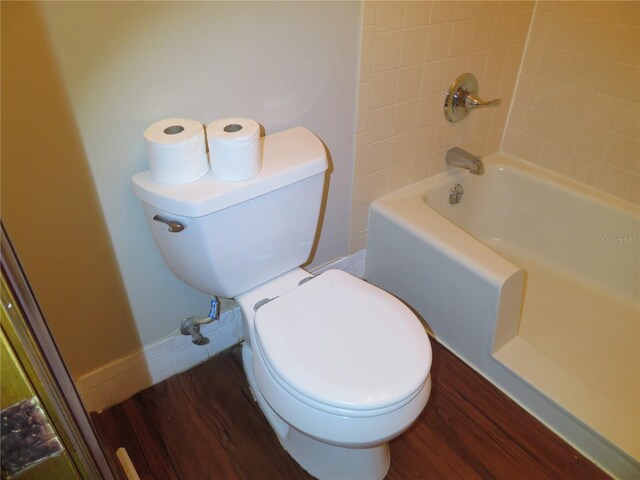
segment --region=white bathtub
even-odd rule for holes
[[[496,154],[484,159],[486,173],[478,177],[460,169],[452,169],[393,193],[371,204],[365,278],[398,296],[414,308],[441,341],[561,435],[609,471],[623,478],[640,478],[640,326],[640,208],[506,155]],[[460,204],[450,205],[448,192],[457,182],[465,190]]]

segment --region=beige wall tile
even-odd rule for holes
[[[374,29],[373,25],[362,27],[361,34],[359,79],[360,83],[370,81],[373,61],[374,41]]]
[[[634,76],[638,69],[638,65],[632,65],[613,61],[606,59],[601,59],[601,65],[599,68],[597,78],[595,83],[594,92],[609,95],[617,98],[626,99],[634,80]],[[637,49],[640,50],[640,45]]]
[[[471,51],[470,35],[472,35],[476,21],[473,19],[469,19],[465,20],[457,21],[452,24],[452,29],[450,38],[448,56],[455,56],[465,54]]]
[[[477,13],[476,11],[478,17],[492,17],[497,15],[497,1],[482,1],[477,3]]]
[[[485,78],[490,78],[502,76],[504,74],[504,70],[507,52],[507,47],[501,47],[489,51],[486,65]]]
[[[612,60],[637,65],[640,59],[640,48],[637,47],[640,45],[640,31],[637,26],[608,24],[609,29],[606,30],[607,40],[603,55]]]
[[[480,2],[474,1],[457,1],[455,7],[454,20],[466,20],[464,19],[474,18],[478,16],[478,9]]]
[[[364,176],[366,156],[367,136],[367,132],[355,135],[355,151],[354,158],[355,156],[354,170],[353,175],[354,181]]]
[[[416,130],[414,138],[412,153],[412,158],[414,159],[422,157],[427,154],[432,152],[435,144],[434,139],[436,132],[436,128],[425,127]]]
[[[405,14],[405,2],[392,0],[393,1],[379,1],[377,2],[375,17],[375,31],[378,32],[401,29],[403,26]]]
[[[432,7],[432,1],[408,1],[406,5],[405,12],[404,28],[408,28],[428,25]]]
[[[350,254],[354,253],[366,248],[367,243],[367,239],[366,235],[360,230],[360,226],[363,221],[363,218],[356,218],[350,220],[349,241],[349,246],[348,246]]]
[[[467,56],[467,64],[466,71],[474,73],[478,79],[479,82],[482,82],[485,76],[485,70],[487,63],[487,61],[489,54],[487,50],[480,51],[471,53]]]
[[[505,134],[500,146],[501,151],[512,155],[516,155],[517,150],[517,146],[519,142],[520,132],[519,130],[512,129],[505,129]],[[507,125],[508,128],[510,126],[510,122]]]
[[[562,88],[561,84],[552,83],[552,97],[548,100],[555,100],[555,106],[554,111],[560,114],[576,120],[583,120],[588,109],[593,109],[597,106],[604,106],[605,100],[600,104],[594,100],[593,95],[580,89],[566,88]],[[597,125],[601,125],[600,121],[603,120],[596,111],[594,121],[590,123]]]
[[[368,1],[366,0],[362,2],[362,26],[374,25],[376,17],[376,11],[377,5],[375,1]]]
[[[573,150],[576,143],[581,126],[581,123],[575,120],[559,115],[552,115],[550,119],[550,126],[548,131],[547,140],[557,145],[565,147]],[[526,130],[526,123],[521,131]]]
[[[486,17],[482,17],[475,19],[471,45],[471,52],[484,51],[488,50],[491,46],[491,40],[496,21],[496,16],[488,16]]]
[[[495,26],[492,31],[490,47],[497,48],[505,46],[509,44],[509,38],[510,38],[514,15],[511,14],[497,15]]]
[[[595,186],[599,174],[601,163],[593,158],[584,156],[577,153],[572,153],[570,159],[568,170],[568,174],[574,179],[590,186]]]
[[[447,57],[452,28],[452,23],[442,23],[440,24],[433,25],[429,28],[428,37],[428,42],[426,48],[426,54],[425,61],[431,61],[441,59]]]
[[[543,140],[546,139],[547,132],[549,127],[550,113],[544,110],[533,108],[529,108],[524,119],[526,131],[529,134]]]
[[[417,125],[419,127],[423,127],[436,124],[444,118],[442,94],[438,93],[423,97],[419,100],[419,107]]]
[[[623,196],[623,198],[634,203],[640,204],[640,178],[633,178]]]
[[[467,57],[463,55],[461,56],[451,57],[447,58],[446,63],[445,69],[444,86],[443,91],[446,92],[451,83],[459,76],[464,73],[467,62]],[[487,83],[486,78],[482,85],[483,93],[487,88]]]
[[[508,42],[509,45],[520,44],[524,44],[528,35],[532,12],[530,8],[517,13],[514,17],[513,23]]]
[[[399,135],[397,135],[392,138],[392,142],[390,160],[390,165],[393,166],[397,164],[409,162],[412,159],[413,145],[416,132],[409,132]]]
[[[533,162],[542,164],[574,179],[628,200],[638,201],[637,185],[640,181],[640,97],[640,23],[638,2],[566,2],[547,1],[539,2],[525,54],[520,81],[514,96],[517,100],[509,117],[501,148]]]
[[[540,78],[544,78],[549,80],[558,81],[563,78],[568,67],[571,55],[569,52],[557,48],[549,47],[543,47],[540,59],[536,73]]]
[[[396,92],[398,83],[398,71],[394,69],[387,71],[373,74],[372,77],[370,98],[369,101],[372,109],[376,109],[388,105],[395,103]]]
[[[455,145],[462,145],[478,154],[485,155],[497,151],[502,137],[524,49],[524,39],[532,14],[532,4],[523,2],[504,4],[500,2],[431,2],[411,1],[407,2],[368,2],[363,13],[360,76],[353,196],[349,245],[350,250],[366,245],[368,207],[372,201],[389,191],[443,171],[446,150]],[[444,94],[455,78],[466,71],[473,71],[480,80],[480,95],[486,99],[502,96],[503,103],[499,110],[488,109],[475,113],[463,122],[454,125],[444,119],[443,110]],[[504,31],[499,34],[494,33],[499,25]],[[536,79],[530,75],[529,85]],[[519,131],[513,135],[519,140]]]
[[[427,177],[430,175],[431,167],[431,159],[430,155],[425,155],[414,159],[411,163],[411,175],[413,182],[418,181]]]
[[[436,125],[435,132],[434,146],[436,150],[444,149],[454,145],[454,138],[457,130],[456,125],[444,121]]]
[[[606,129],[586,124],[583,124],[576,143],[574,150],[577,153],[594,158],[598,160],[602,160],[611,136],[611,131]]]
[[[591,56],[579,54],[574,54],[568,61],[568,63],[563,83],[569,86],[579,88],[585,90],[592,91],[598,77],[598,73],[604,68],[603,59],[597,58]]]
[[[396,97],[396,102],[401,102],[414,99],[420,96],[423,66],[421,64],[403,68],[398,71],[398,81]]]
[[[391,136],[394,116],[394,105],[389,105],[391,106],[384,107],[374,110],[370,110],[368,122],[368,136],[367,140],[369,144]]]
[[[363,177],[363,203],[368,203],[382,196],[387,193],[387,186],[388,172],[382,171]]]
[[[498,151],[500,148],[500,144],[502,140],[504,128],[504,124],[503,127],[499,129],[491,130],[485,139],[485,143],[482,152],[482,156]],[[484,137],[477,137],[481,139]]]
[[[364,182],[363,178],[358,178],[354,180],[352,186],[351,209],[351,218],[356,218],[361,216],[362,214],[361,208],[364,203],[363,199],[364,197],[364,190],[363,188]]]
[[[356,129],[356,134],[360,134],[367,131],[368,127],[368,117],[370,106],[369,100],[370,94],[370,83],[363,83],[358,86],[357,108]]]
[[[517,74],[519,70],[522,58],[524,46],[522,43],[516,43],[508,46],[507,51],[506,57],[504,65],[504,74]]]
[[[435,24],[446,22],[454,21],[455,13],[455,3],[457,2],[451,1],[440,0],[434,2],[431,10],[430,23]]]
[[[429,165],[429,175],[432,176],[445,171],[447,167],[445,161],[446,150],[442,150],[433,153],[427,156],[427,161]]]
[[[432,61],[426,62],[423,66],[423,70],[421,86],[421,95],[424,96],[438,92],[445,92],[451,80],[445,77],[447,60],[439,60],[437,61]]]
[[[636,139],[623,136],[616,133],[613,133],[607,147],[604,157],[604,161],[609,164],[631,172],[637,171],[640,164],[640,142]]]
[[[587,123],[607,129],[613,129],[616,121],[617,110],[613,108],[614,100],[610,96],[599,94],[592,94],[589,98],[586,106],[584,120]],[[584,94],[582,97],[584,102],[585,97]]]
[[[368,144],[366,148],[365,176],[388,168],[391,149],[391,138],[377,142]]]
[[[512,73],[506,73],[499,78],[498,87],[498,96],[505,102],[511,103],[511,100],[515,91],[516,84],[518,79],[517,75]],[[499,111],[506,110],[504,109],[499,109]]]
[[[406,29],[403,31],[400,63],[401,66],[407,66],[411,65],[422,64],[424,59],[427,41],[428,30],[426,26],[410,29]]]
[[[525,73],[530,74],[537,77],[537,73],[538,67],[540,60],[542,54],[543,48],[540,44],[533,43],[529,43],[524,54],[523,62],[522,67],[522,72]]]
[[[596,183],[596,187],[606,192],[619,197],[623,196],[627,189],[631,181],[632,177],[626,171],[610,165],[604,164],[600,168]]]
[[[618,117],[614,127],[616,132],[638,140],[640,137],[640,104],[636,103],[626,102],[622,104],[618,113]]]
[[[557,105],[561,95],[566,96],[571,89],[569,89],[556,82],[536,77],[533,77],[533,88],[530,94],[532,98],[531,106],[551,111],[558,111]],[[559,110],[566,116],[572,116],[564,108]],[[583,113],[586,106],[582,106],[582,112]],[[521,88],[518,93],[518,99],[519,97]]]
[[[389,191],[391,191],[404,187],[412,182],[411,171],[411,161],[407,161],[392,166],[389,170],[388,177],[388,185]]]
[[[398,67],[400,58],[402,38],[402,30],[396,30],[391,32],[375,33],[374,36],[372,72],[378,72]]]
[[[418,109],[418,100],[412,100],[407,102],[396,104],[393,128],[393,134],[399,134],[409,132],[415,130],[417,121]]]
[[[640,68],[635,73],[633,82],[631,87],[627,96],[627,101],[637,104],[640,102]]]
[[[545,142],[538,138],[525,133],[521,133],[517,147],[516,155],[522,158],[530,159],[534,162],[540,162],[542,156],[542,152]]]
[[[513,107],[510,117],[509,122],[509,128],[513,129],[516,131],[524,131],[526,123],[525,122],[528,112],[531,109],[517,102]]]

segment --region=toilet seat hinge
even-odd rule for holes
[[[275,298],[265,298],[257,302],[254,306],[254,311],[256,311],[261,307],[267,303],[273,300],[278,297],[273,297]]]

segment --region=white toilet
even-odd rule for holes
[[[319,479],[382,479],[390,466],[388,442],[410,426],[423,410],[430,393],[431,347],[420,321],[404,304],[383,290],[339,270],[330,270],[315,277],[298,267],[310,256],[318,223],[327,161],[325,150],[318,138],[305,128],[298,127],[264,137],[262,170],[258,176],[245,182],[226,183],[215,178],[211,172],[193,183],[178,185],[156,184],[149,171],[133,176],[133,190],[141,200],[155,240],[167,265],[180,279],[203,292],[236,299],[244,315],[243,365],[252,391],[284,448],[307,471]]]

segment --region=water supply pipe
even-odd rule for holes
[[[183,335],[191,335],[193,343],[201,346],[209,343],[210,339],[204,336],[200,331],[200,325],[211,323],[220,319],[220,300],[217,296],[211,295],[211,302],[210,311],[207,317],[202,318],[195,316],[189,316],[181,320],[180,325],[180,330]]]

